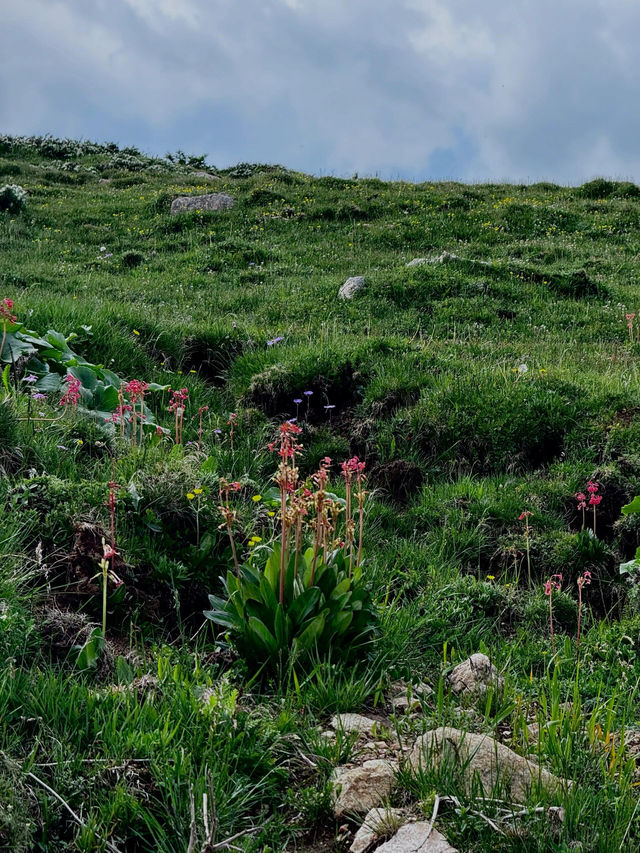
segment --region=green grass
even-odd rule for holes
[[[238,165],[210,179],[195,174],[203,165],[150,160],[132,150],[1,137],[0,184],[18,183],[29,192],[24,211],[0,214],[0,292],[30,329],[80,333],[74,349],[123,376],[189,388],[184,449],[165,440],[134,450],[81,417],[27,421],[27,394],[12,387],[0,407],[0,650],[6,663],[0,677],[0,849],[20,851],[104,850],[107,838],[123,851],[175,853],[188,849],[192,792],[201,844],[203,792],[215,801],[218,841],[247,830],[235,843],[244,850],[336,849],[326,783],[332,766],[348,759],[355,747],[349,738],[330,748],[318,735],[335,711],[381,712],[386,688],[393,677],[423,677],[437,689],[434,703],[419,719],[397,721],[404,737],[447,722],[496,733],[509,726],[516,749],[529,750],[522,729],[531,711],[549,731],[536,748],[543,763],[576,782],[565,803],[568,819],[557,837],[533,811],[522,823],[522,837],[498,836],[477,813],[499,820],[500,810],[467,797],[453,774],[421,777],[402,772],[393,800],[430,813],[434,793],[458,796],[461,806],[444,808],[438,823],[461,851],[563,850],[580,840],[585,851],[636,849],[640,832],[632,772],[607,733],[638,726],[637,687],[640,677],[640,602],[636,586],[618,578],[617,564],[632,558],[640,541],[638,517],[620,518],[620,508],[640,491],[639,340],[630,341],[624,314],[638,311],[640,190],[633,184],[599,180],[580,187],[385,183],[375,179],[316,178],[276,167]],[[274,682],[249,678],[243,664],[220,647],[201,615],[230,560],[216,505],[219,476],[242,481],[237,544],[245,552],[254,532],[269,540],[276,524],[262,501],[275,466],[267,447],[279,418],[304,420],[302,474],[310,474],[323,456],[366,458],[370,482],[365,568],[381,618],[380,637],[355,669],[332,659]],[[79,524],[108,526],[107,482],[119,483],[116,521],[125,596],[109,603],[110,663],[94,674],[77,672],[72,649],[54,655],[42,615],[53,603],[100,621],[95,559],[78,549]],[[470,714],[448,695],[441,677],[453,663],[478,650],[487,650],[508,675],[505,695]],[[214,191],[233,194],[235,207],[222,213],[168,213],[174,196]],[[584,532],[574,496],[592,478],[601,483],[597,541]],[[559,654],[552,662],[543,580],[561,571],[565,590],[554,598]],[[576,579],[587,567],[594,575],[586,597],[580,670],[575,668]],[[337,290],[348,276],[362,274],[367,286],[353,301],[338,301]],[[523,525],[517,516],[530,509],[532,588],[528,586]],[[198,485],[205,490],[197,537],[195,513],[185,494]],[[82,828],[29,772],[53,789],[84,820]],[[163,425],[172,426],[165,395],[149,401]],[[203,444],[198,453],[198,407],[206,405]],[[232,451],[227,422],[230,411],[238,414]],[[40,404],[47,417],[58,416],[57,399]],[[414,257],[436,261],[407,268]],[[558,707],[571,698],[571,714]]]

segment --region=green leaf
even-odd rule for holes
[[[632,501],[628,504],[622,507],[621,511],[623,515],[627,515],[636,513],[640,513],[640,496],[635,496]]]
[[[47,342],[55,349],[61,352],[69,350],[65,337],[60,333],[54,330],[48,330],[44,337]]]
[[[135,673],[131,666],[124,657],[118,656],[116,659],[116,679],[119,684],[129,684],[133,681]]]
[[[69,369],[69,373],[80,381],[83,387],[91,391],[94,391],[98,384],[98,380],[95,371],[88,367],[84,366],[78,366]]]
[[[316,586],[306,590],[293,601],[289,609],[288,614],[295,624],[302,624],[320,600],[321,594],[320,590]]]
[[[263,623],[257,618],[253,616],[249,618],[248,625],[249,631],[253,633],[272,656],[277,653],[278,645],[275,638]]]
[[[619,565],[619,575],[630,574],[635,573],[640,567],[640,563],[635,557],[634,559]]]
[[[281,553],[279,545],[276,545],[270,554],[266,564],[264,574],[274,591],[279,588],[280,566],[280,557]]]
[[[326,610],[319,614],[309,623],[305,629],[293,642],[297,650],[308,650],[316,641],[321,635],[325,626]]]
[[[56,373],[47,373],[38,380],[34,387],[38,390],[44,393],[53,393],[58,391],[61,387],[62,379],[60,375]]]
[[[276,609],[274,623],[274,629],[277,643],[280,648],[284,649],[288,648],[288,621],[283,608],[282,604],[278,604]]]
[[[8,394],[10,393],[9,378],[9,374],[11,365],[7,363],[7,365],[2,372],[2,382],[5,389]]]
[[[91,633],[83,646],[79,647],[76,663],[77,667],[81,670],[91,669],[96,667],[101,654],[104,647],[105,641],[100,628],[96,627]]]
[[[136,511],[138,510],[140,502],[140,496],[137,490],[135,483],[133,479],[131,479],[128,485],[128,492],[131,498],[134,509]]]
[[[2,361],[12,363],[24,356],[29,355],[35,352],[35,348],[29,343],[19,340],[14,334],[7,333],[4,343],[1,356]]]
[[[275,591],[264,574],[260,581],[260,592],[262,600],[267,608],[274,612],[278,606],[278,601],[276,597]]]

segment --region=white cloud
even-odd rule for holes
[[[631,0],[524,0],[516,5],[490,0],[481,5],[462,0],[288,0],[176,0],[5,0],[3,7],[5,42],[14,46],[11,62],[0,65],[0,123],[11,132],[46,132],[108,138],[162,152],[168,147],[211,152],[219,165],[243,159],[270,160],[313,171],[365,172],[428,177],[430,158],[449,174],[463,179],[499,177],[581,180],[596,172],[640,175],[640,160],[635,151],[640,121],[634,110],[640,74],[635,56],[640,27],[640,7]]]

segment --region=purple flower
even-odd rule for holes
[[[38,413],[40,417],[44,418],[46,414],[45,412],[39,411]]]
[[[284,336],[278,336],[273,339],[269,340],[267,340],[267,346],[272,346],[284,340]]]
[[[32,395],[32,399],[35,400],[42,400],[46,399],[46,394],[39,392],[34,392]]]
[[[61,450],[65,450],[65,452],[68,448],[65,446],[61,444],[57,445],[56,444],[57,449]]]
[[[287,423],[295,423],[297,420],[297,418],[295,417],[288,419]]]
[[[325,410],[331,410],[335,408],[335,405],[333,404],[329,404],[324,406]]]
[[[28,376],[24,377],[22,381],[28,383],[33,383],[37,382],[38,378],[38,377],[33,374],[29,374]]]
[[[303,394],[308,397],[314,394],[312,390],[306,390],[308,391],[304,391]]]
[[[295,398],[294,400],[293,398],[293,403],[297,405],[302,403],[302,399],[300,398]]]
[[[215,429],[212,431],[216,434],[222,434],[222,430],[220,429]]]

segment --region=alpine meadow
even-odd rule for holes
[[[314,177],[274,165],[243,163],[219,170],[198,156],[149,157],[134,148],[45,137],[0,136],[0,850],[15,853],[78,851],[145,853],[408,851],[604,853],[640,850],[640,377],[640,187],[598,178],[580,186],[384,182],[375,178]]]

